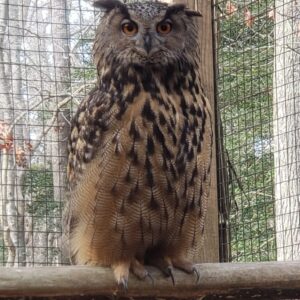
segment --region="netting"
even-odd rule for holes
[[[221,237],[227,236],[225,248],[229,248],[230,255],[222,260],[239,261],[253,261],[299,259],[300,251],[300,200],[300,113],[300,53],[300,9],[296,2],[267,0],[257,1],[219,1],[215,5],[217,75],[217,103],[220,119],[217,127],[223,130],[218,136],[218,156],[223,158],[221,167],[226,167],[219,182],[219,202],[226,206],[228,219],[220,234],[220,244],[226,240]],[[60,250],[62,205],[66,195],[66,145],[71,117],[79,103],[95,84],[95,69],[92,63],[91,50],[96,25],[101,14],[94,10],[87,0],[22,0],[0,0],[0,177],[1,183],[0,204],[0,264],[9,266],[58,265],[64,263]]]

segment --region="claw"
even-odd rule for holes
[[[154,280],[151,274],[148,272],[146,276],[146,278],[149,277],[152,283],[153,288],[154,286]]]
[[[134,259],[131,263],[130,268],[132,272],[137,278],[141,280],[145,280],[148,276],[150,278],[153,284],[154,284],[154,281],[151,275],[147,269],[144,266],[141,262],[136,259]]]
[[[194,264],[189,261],[185,259],[183,259],[179,257],[180,258],[173,259],[172,262],[174,267],[183,271],[189,274],[195,274],[196,276],[196,284],[198,283],[200,278],[200,274],[198,270],[195,266]]]
[[[168,277],[171,277],[173,285],[174,287],[175,285],[175,281],[173,272],[173,268],[170,266],[166,269],[166,273]]]
[[[151,257],[151,255],[148,259],[149,266],[150,265],[155,266],[161,270],[165,276],[170,277],[171,277],[173,285],[175,286],[175,281],[173,273],[173,266],[171,261],[169,257],[165,256],[161,257],[157,256]]]
[[[124,279],[126,278],[121,278],[119,282],[118,283],[118,288],[123,291],[126,292],[128,291],[128,280]]]
[[[200,276],[199,270],[198,272],[197,268],[193,267],[193,272],[196,276],[196,284],[200,283],[199,282]]]
[[[121,291],[126,292],[128,291],[128,285],[129,267],[130,266],[129,262],[121,262],[112,266],[114,271],[115,278],[118,285],[118,289]]]

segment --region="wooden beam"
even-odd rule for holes
[[[213,40],[214,36],[213,27],[213,17],[212,0],[173,0],[174,3],[182,3],[187,5],[191,9],[201,11],[202,17],[198,18],[199,24],[199,37],[200,45],[201,71],[202,83],[204,91],[210,102],[213,114],[213,124],[215,124],[215,103],[214,54]],[[194,259],[196,261],[200,263],[220,262],[219,253],[219,243],[218,210],[217,178],[216,161],[216,143],[214,143],[213,152],[213,159],[211,169],[211,187],[205,226],[203,247]]]
[[[153,277],[153,284],[149,278],[144,281],[137,280],[134,276],[130,276],[129,283],[129,290],[125,293],[118,290],[111,270],[107,268],[78,266],[21,268],[0,268],[0,297],[33,296],[37,297],[48,296],[69,296],[73,297],[88,295],[120,295],[128,297],[153,297],[192,298],[206,296],[210,299],[254,299],[282,299],[300,297],[300,262],[267,262],[269,263],[227,264],[202,264],[197,266],[200,276],[199,284],[195,283],[195,277],[176,271],[175,278],[176,286],[172,285],[170,278],[164,277],[158,270],[149,268]]]

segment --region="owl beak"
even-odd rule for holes
[[[149,33],[146,33],[144,37],[144,48],[146,51],[148,55],[152,47],[152,41],[151,37]]]

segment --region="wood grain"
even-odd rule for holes
[[[155,269],[149,268],[153,277],[153,285],[150,279],[143,281],[138,280],[132,275],[129,280],[129,288],[127,292],[118,291],[111,269],[96,267],[82,267],[78,266],[21,268],[0,268],[0,297],[27,296],[43,297],[68,296],[72,299],[77,296],[92,295],[117,295],[129,297],[148,297],[187,298],[209,296],[205,299],[282,299],[287,297],[293,298],[300,297],[300,262],[270,262],[262,263],[235,264],[231,263],[203,264],[197,265],[200,275],[200,281],[196,285],[194,277],[178,271],[175,272],[175,287],[169,278],[165,278],[160,272]]]
[[[201,48],[201,66],[202,82],[206,96],[210,99],[213,115],[213,120],[215,125],[215,97],[214,74],[214,58],[213,35],[213,17],[212,0],[174,0],[173,3],[182,3],[186,4],[188,8],[200,11],[203,16],[199,18],[200,26],[199,36]],[[211,184],[210,199],[206,219],[204,237],[204,247],[202,247],[201,253],[198,253],[194,260],[200,263],[214,262],[219,262],[219,239],[218,216],[218,203],[216,163],[216,142],[213,148],[213,161],[211,171]]]

